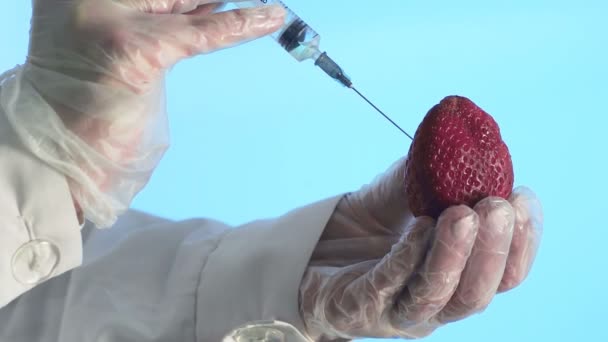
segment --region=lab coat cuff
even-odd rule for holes
[[[34,287],[80,265],[82,261],[82,241],[79,224],[66,178],[29,153],[9,128],[3,116],[0,123],[3,127],[0,131],[0,219],[0,283],[2,287],[0,294],[0,308]]]
[[[252,222],[232,230],[224,236],[213,253],[211,253],[201,274],[197,304],[197,333],[199,341],[219,341],[234,328],[255,321],[279,320],[290,324],[304,332],[304,324],[300,315],[298,298],[300,285],[312,254],[332,214],[343,194],[301,208],[275,219]]]

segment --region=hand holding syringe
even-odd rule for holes
[[[315,65],[319,67],[331,77],[346,87],[352,89],[368,103],[403,133],[411,139],[414,139],[390,118],[357,90],[353,85],[353,83],[340,66],[335,62],[324,52],[320,52],[320,35],[314,30],[290,9],[281,0],[252,0],[246,1],[233,2],[237,7],[244,8],[273,4],[279,5],[283,6],[287,13],[284,26],[270,36],[279,43],[279,44],[299,62],[309,59],[315,60]]]

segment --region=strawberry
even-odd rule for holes
[[[416,216],[430,216],[436,218],[450,206],[464,204],[472,207],[482,199],[491,196],[507,198],[511,195],[514,179],[512,161],[508,148],[502,140],[499,127],[492,117],[467,98],[458,96],[448,96],[429,111],[419,127],[410,148],[405,169],[405,181],[406,193],[412,213]]]

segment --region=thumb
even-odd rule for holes
[[[154,47],[161,50],[149,57],[156,58],[158,61],[151,63],[164,68],[168,68],[185,58],[200,54],[205,54],[230,47],[262,37],[275,31],[284,24],[286,12],[281,6],[275,5],[244,9],[239,9],[211,14],[204,12],[192,12],[187,15],[180,14],[168,15],[147,15],[148,22],[146,26]]]
[[[413,221],[398,243],[394,245],[390,253],[379,261],[371,260],[340,269],[335,275],[327,275],[328,268],[310,267],[301,286],[302,309],[308,332],[313,336],[325,335],[330,337],[341,336],[365,336],[388,337],[378,324],[393,309],[394,303],[409,280],[424,260],[434,228],[434,220],[427,218],[421,218]]]
[[[345,292],[353,295],[345,298],[359,298],[366,300],[376,297],[371,303],[358,303],[360,308],[372,304],[377,305],[375,312],[382,312],[392,307],[394,300],[400,293],[404,286],[424,261],[434,231],[435,221],[428,217],[421,217],[413,221],[397,244],[395,244],[390,252],[366,274],[349,285]]]
[[[405,157],[395,162],[386,172],[379,175],[371,184],[364,186],[361,190],[356,193],[358,197],[371,216],[386,227],[395,230],[406,226],[412,215],[410,211],[406,194],[405,179],[405,173],[407,162],[407,158]]]
[[[387,335],[383,322],[387,314],[393,310],[395,301],[409,280],[415,273],[416,269],[423,263],[433,230],[434,222],[431,218],[422,218],[415,221],[407,230],[400,241],[392,247],[391,252],[369,269],[370,262],[357,264],[343,269],[341,274],[328,283],[316,300],[313,312],[313,319],[305,316],[309,329],[322,331],[330,336],[364,336],[389,337],[397,335]],[[307,301],[311,301],[308,297],[303,296]]]

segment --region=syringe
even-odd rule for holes
[[[252,0],[248,1],[237,1],[232,3],[240,8],[245,8],[273,4],[277,4],[283,6],[287,13],[284,26],[270,36],[275,40],[290,54],[299,62],[309,59],[314,60],[316,66],[320,67],[324,72],[344,86],[353,90],[362,98],[404,134],[413,140],[412,136],[405,131],[354,87],[353,83],[340,66],[328,56],[326,52],[321,52],[320,47],[320,35],[290,9],[283,1],[277,0]]]

